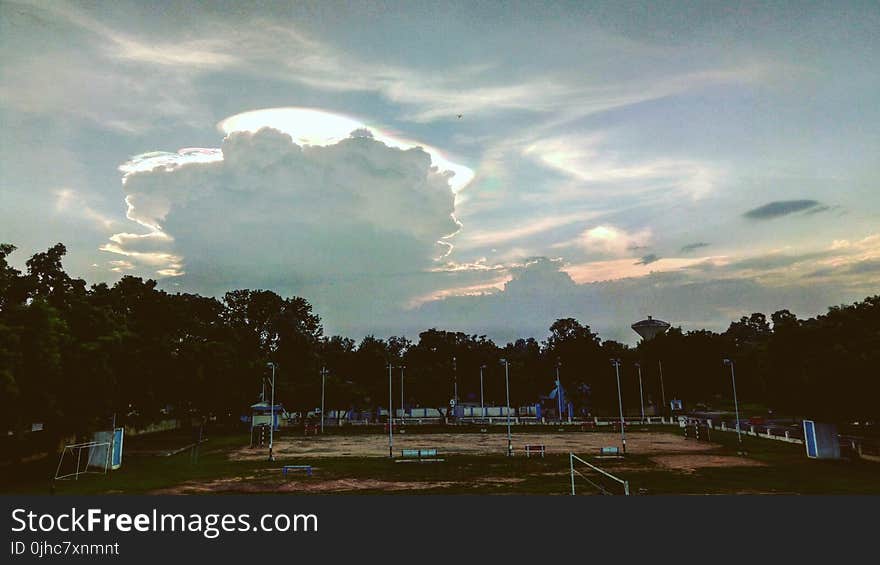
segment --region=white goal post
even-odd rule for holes
[[[83,474],[106,474],[109,470],[118,468],[121,464],[122,442],[123,431],[121,427],[111,431],[101,431],[94,433],[91,441],[65,445],[59,459],[54,478],[56,480],[68,479],[72,477],[76,480]]]
[[[602,494],[607,495],[619,494],[630,495],[629,483],[628,481],[615,476],[575,455],[574,453],[570,453],[570,467],[571,489],[571,495],[576,495],[576,486],[575,479],[576,475],[583,479]],[[607,486],[603,484],[601,479],[595,475],[591,477],[576,469],[576,463],[587,467],[592,471],[602,477],[609,480],[623,491],[616,493],[611,491]]]

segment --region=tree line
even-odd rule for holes
[[[684,400],[685,406],[727,407],[733,398],[729,368],[721,364],[724,357],[734,361],[739,402],[765,405],[778,413],[837,421],[876,419],[880,394],[880,295],[854,304],[830,308],[826,314],[802,320],[786,310],[740,318],[722,333],[676,328],[636,347],[601,339],[589,326],[571,318],[556,320],[543,342],[529,337],[501,346],[484,336],[428,328],[416,340],[368,336],[357,342],[345,336],[324,336],[320,318],[304,298],[284,298],[268,290],[233,290],[218,298],[159,290],[156,282],[126,275],[113,285],[91,284],[66,274],[61,263],[67,249],[61,243],[28,259],[23,273],[7,262],[15,246],[2,243],[0,259],[0,429],[20,433],[34,422],[43,422],[48,430],[66,434],[104,427],[113,413],[119,422],[140,425],[163,417],[210,416],[233,422],[257,399],[270,362],[277,366],[276,399],[290,410],[311,410],[320,404],[322,366],[327,370],[326,390],[327,408],[364,410],[387,406],[389,364],[392,372],[395,407],[399,407],[401,370],[406,404],[411,407],[446,407],[456,386],[460,401],[479,401],[481,369],[486,403],[500,405],[505,402],[504,359],[509,363],[511,404],[526,405],[552,390],[557,372],[578,414],[604,415],[617,413],[617,383],[610,359],[620,359],[621,390],[628,413],[639,413],[638,362],[646,401],[658,405],[662,396]]]

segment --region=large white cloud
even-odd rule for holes
[[[381,316],[404,307],[413,298],[448,283],[430,272],[451,247],[450,239],[461,227],[455,217],[453,184],[470,171],[433,153],[395,139],[393,147],[360,127],[351,137],[311,139],[312,145],[296,143],[290,134],[266,127],[255,131],[229,131],[220,149],[187,149],[174,153],[156,152],[138,156],[122,166],[128,217],[141,227],[114,235],[102,249],[119,256],[113,266],[119,270],[132,264],[134,272],[174,278],[165,282],[192,291],[215,294],[234,288],[251,287],[271,288],[287,294],[299,294],[313,301],[332,329],[343,331],[366,316]]]

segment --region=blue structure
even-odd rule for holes
[[[823,459],[840,459],[840,451],[839,438],[836,427],[832,424],[828,424],[818,423],[811,420],[803,420],[804,434],[804,442],[808,458]]]
[[[122,463],[124,428],[116,428],[113,433],[113,438],[111,458],[111,469],[116,470],[120,468]]]
[[[573,405],[566,397],[566,392],[559,380],[555,380],[555,386],[548,395],[542,396],[536,406],[536,416],[539,420],[545,415],[554,415],[560,420],[574,416]]]

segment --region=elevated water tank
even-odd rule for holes
[[[648,318],[632,324],[631,328],[640,335],[643,340],[649,340],[665,332],[670,328],[670,324],[664,321],[653,319],[652,316],[648,316]]]

